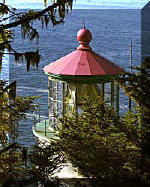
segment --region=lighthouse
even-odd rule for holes
[[[54,133],[59,127],[57,116],[69,115],[69,116],[76,112],[80,113],[81,111],[82,101],[85,96],[89,97],[91,100],[99,96],[103,99],[107,99],[111,107],[119,111],[119,86],[114,83],[113,79],[122,72],[124,72],[124,70],[114,63],[107,59],[95,53],[92,49],[89,44],[92,39],[92,34],[89,30],[84,27],[77,32],[77,38],[79,45],[76,50],[65,56],[51,63],[44,67],[44,71],[48,76],[48,106],[49,114],[48,121],[37,123],[33,128],[33,132],[35,136],[49,140],[53,137]]]

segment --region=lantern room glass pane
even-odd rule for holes
[[[90,100],[94,99],[101,95],[101,87],[97,84],[78,84],[77,87],[77,105],[79,105],[79,107],[82,103],[82,101],[85,96],[88,97],[89,97]]]
[[[63,111],[63,98],[62,87],[62,83],[56,80],[49,80],[49,101],[48,99],[49,103],[49,123],[50,129],[55,128],[58,126],[58,119],[57,121],[56,116],[61,115]]]
[[[65,103],[65,113],[68,115],[70,115],[75,112],[76,106],[76,85],[74,84],[68,84],[67,93],[66,92]]]
[[[49,80],[49,123],[50,129],[54,128],[54,129],[58,127],[59,126],[58,121],[55,116],[59,116],[66,115],[70,116],[75,112],[81,113],[81,108],[84,97],[88,97],[91,101],[97,99],[98,96],[100,96],[107,101],[107,103],[111,106],[113,101],[113,108],[117,108],[118,106],[118,101],[119,103],[118,97],[119,97],[116,91],[116,85],[113,85],[113,89],[112,88],[112,86],[111,82],[107,83],[85,84],[79,84],[63,82],[55,79],[56,80],[52,79],[53,80]],[[112,95],[112,89],[114,93]]]

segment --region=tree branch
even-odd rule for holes
[[[10,149],[15,149],[13,148],[17,149],[15,148],[21,148],[21,145],[16,142],[11,144],[10,144],[6,147],[0,150],[0,154],[2,154],[4,152],[8,151]]]
[[[55,8],[56,8],[62,4],[59,3],[54,3],[53,5],[49,6],[41,11],[37,12],[36,13],[36,14],[29,15],[24,17],[17,21],[7,24],[3,25],[4,24],[0,25],[1,28],[2,26],[2,29],[8,29],[13,27],[17,27],[17,26],[26,22],[30,22],[30,21],[38,18],[47,12],[53,10]],[[64,2],[66,3],[69,1],[67,0]]]

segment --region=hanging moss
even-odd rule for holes
[[[26,52],[24,55],[24,57],[27,63],[27,67],[26,65],[27,69],[28,72],[30,68],[30,65],[34,66],[35,64],[38,69],[38,65],[40,61],[40,59],[39,50],[35,51],[37,52]]]
[[[40,61],[41,55],[40,57],[39,51],[37,48],[36,52],[30,51],[32,52],[20,53],[15,53],[14,55],[15,57],[15,61],[16,63],[22,61],[22,63],[25,59],[26,62],[26,66],[28,72],[30,69],[31,64],[32,66],[36,66],[38,70],[38,65]]]

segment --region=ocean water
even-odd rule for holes
[[[150,1],[144,0],[138,0],[132,1],[134,0],[100,0],[74,0],[73,3],[73,9],[141,9]],[[26,3],[22,2],[21,2],[18,0],[10,2],[9,2],[12,7],[16,7],[18,9],[26,8],[31,9],[37,9],[44,8],[44,3],[42,2],[41,4],[41,0],[36,0],[36,3],[35,0],[26,0]],[[47,4],[49,5],[52,3],[51,0],[47,0]]]
[[[20,27],[14,28],[14,41],[12,45],[16,51],[20,52],[24,51],[29,51],[39,49],[41,55],[41,59],[38,70],[34,67],[31,67],[29,72],[27,72],[26,67],[26,63],[24,62],[15,63],[14,57],[10,55],[9,60],[10,63],[9,68],[9,77],[10,81],[17,80],[17,95],[23,96],[30,95],[38,95],[42,96],[37,100],[40,105],[40,117],[43,119],[47,119],[48,115],[48,108],[47,104],[48,100],[47,79],[47,75],[44,74],[43,69],[44,66],[69,53],[76,49],[79,45],[76,39],[76,35],[78,30],[82,28],[82,18],[84,17],[87,29],[88,29],[92,32],[93,38],[90,44],[93,50],[100,55],[105,57],[111,60],[128,71],[129,69],[129,47],[131,39],[133,43],[133,65],[135,66],[140,65],[141,53],[141,11],[138,9],[94,9],[96,10],[88,9],[74,9],[71,15],[69,14],[66,16],[65,23],[54,27],[50,23],[47,28],[42,29],[42,25],[40,22],[36,22],[33,26],[38,30],[40,37],[38,45],[35,41],[31,43],[28,39],[22,40]],[[29,112],[27,121],[22,121],[19,125],[19,131],[18,138],[19,142],[27,146],[32,145],[35,141],[32,131],[33,119],[33,114]],[[121,94],[120,103],[120,107],[123,112],[127,111],[128,107],[128,103],[126,95]],[[36,116],[38,119],[38,111]]]

